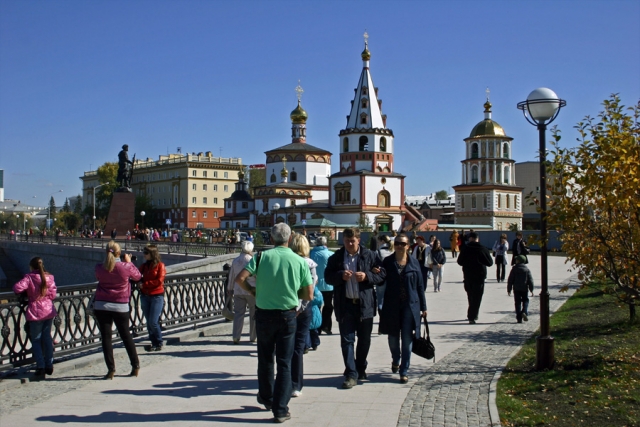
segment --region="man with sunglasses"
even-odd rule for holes
[[[334,305],[336,317],[340,331],[342,352],[345,366],[343,388],[350,389],[357,384],[357,380],[363,380],[367,379],[366,369],[374,318],[376,314],[377,307],[375,287],[384,281],[385,274],[375,253],[360,244],[360,233],[358,229],[347,228],[343,232],[343,247],[334,253],[328,260],[324,275],[326,283],[334,286]]]

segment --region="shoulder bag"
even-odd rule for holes
[[[414,335],[413,341],[412,352],[415,354],[428,360],[433,359],[435,360],[435,347],[430,339],[428,323],[426,318],[424,318],[424,322],[425,330],[421,331],[421,336]]]

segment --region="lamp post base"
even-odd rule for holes
[[[554,342],[554,338],[550,336],[543,337],[539,336],[536,340],[536,369],[537,371],[552,369],[555,365]]]

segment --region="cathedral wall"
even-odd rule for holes
[[[390,196],[389,206],[400,206],[403,204],[402,195],[402,186],[401,179],[397,178],[386,177],[381,175],[382,176],[367,176],[365,179],[365,187],[366,189],[365,204],[377,206],[378,204],[378,194],[383,190],[388,191]],[[383,177],[386,181],[384,184],[381,182]]]

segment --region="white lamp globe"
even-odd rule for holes
[[[274,211],[275,210],[278,210],[280,207],[281,206],[277,203],[276,202],[273,206]]]
[[[145,211],[141,211],[140,214],[143,218],[146,214]]]
[[[538,88],[530,93],[527,99],[527,108],[531,117],[537,122],[540,123],[552,118],[556,113],[559,108],[560,101],[555,92],[547,88]]]

